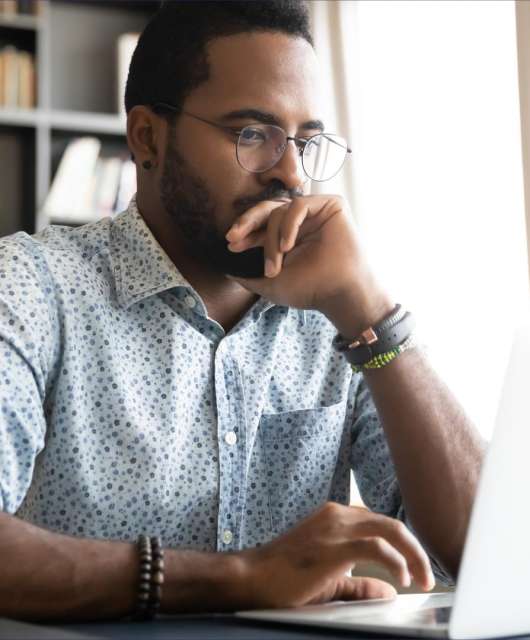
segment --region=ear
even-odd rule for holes
[[[161,160],[164,148],[165,131],[167,127],[165,120],[156,115],[149,107],[142,105],[137,105],[130,110],[127,119],[127,140],[129,148],[137,163],[137,166],[141,166],[144,161],[150,161],[153,166],[157,166]]]

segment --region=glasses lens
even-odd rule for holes
[[[263,172],[271,168],[281,157],[285,149],[286,143],[286,139],[284,131],[280,128],[274,125],[252,125],[243,128],[240,133],[237,145],[237,159],[242,168],[251,172]]]
[[[313,137],[307,142],[302,155],[302,161],[304,170],[311,179],[317,181],[323,181],[328,180],[335,176],[343,166],[347,151],[347,145],[345,139],[339,136],[332,134],[323,133]]]

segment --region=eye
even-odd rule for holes
[[[267,138],[266,134],[262,129],[255,127],[246,127],[241,130],[239,139],[241,144],[260,144],[266,142]]]
[[[314,154],[318,152],[318,149],[322,143],[322,139],[320,135],[311,138],[307,140],[302,150],[303,156],[307,157]]]

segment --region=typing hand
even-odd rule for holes
[[[396,591],[390,584],[373,578],[351,577],[344,575],[359,561],[368,560],[378,562],[389,570],[404,587],[409,586],[412,580],[426,592],[434,587],[434,579],[427,555],[415,537],[400,521],[356,507],[345,506],[329,502],[279,538],[263,546],[241,552],[245,567],[243,584],[247,594],[247,608],[265,608],[292,607],[338,600],[353,600],[395,597]]]

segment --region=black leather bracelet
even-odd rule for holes
[[[343,354],[350,363],[357,366],[366,364],[376,356],[387,352],[401,344],[411,336],[415,325],[413,316],[398,304],[392,312],[375,325],[364,330],[360,336],[352,341],[346,341],[339,333],[333,341],[334,348]]]

